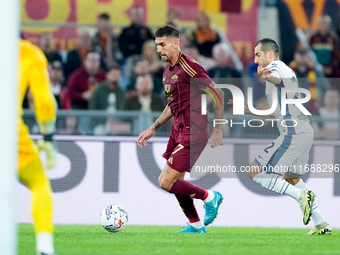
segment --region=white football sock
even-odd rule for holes
[[[203,201],[206,203],[211,201],[215,198],[215,194],[211,191],[208,191],[208,197]]]
[[[301,190],[288,183],[281,175],[274,173],[266,173],[260,172],[254,176],[252,180],[259,184],[263,187],[271,191],[275,192],[279,194],[284,194],[288,195],[298,201],[300,198]]]
[[[317,205],[316,200],[314,200],[312,207],[312,216],[311,216],[313,220],[314,224],[314,225],[318,225],[326,221]],[[310,190],[309,186],[305,184],[303,180],[301,178],[300,181],[294,186],[297,188],[304,190],[308,189],[309,190]]]
[[[198,222],[190,223],[190,225],[197,229],[199,229],[203,227],[204,226],[202,222],[200,221],[196,221]]]
[[[48,254],[54,254],[55,250],[54,249],[53,240],[53,236],[51,233],[45,232],[41,232],[43,233],[39,233],[36,237],[36,243],[37,251],[40,252]]]

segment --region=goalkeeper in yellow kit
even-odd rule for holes
[[[53,211],[52,192],[50,182],[44,172],[43,167],[38,154],[38,148],[46,151],[47,167],[51,168],[55,166],[56,154],[52,139],[55,131],[56,107],[55,99],[50,89],[50,82],[48,74],[48,64],[45,55],[39,48],[24,40],[20,40],[20,66],[19,89],[20,97],[19,101],[20,105],[19,120],[19,158],[18,166],[20,179],[30,190],[32,194],[32,212],[35,228],[37,253],[43,255],[55,254],[53,242],[53,230],[52,217]],[[37,121],[44,140],[38,140],[37,147],[29,137],[28,129],[21,118],[22,112],[22,104],[28,85],[33,95]]]

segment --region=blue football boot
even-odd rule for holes
[[[183,230],[175,232],[173,233],[206,233],[206,230],[204,226],[202,228],[198,229],[194,228],[193,226],[188,223],[186,224],[188,224],[187,227],[183,227]]]
[[[219,207],[223,200],[223,196],[219,192],[213,191],[213,192],[215,196],[213,200],[209,202],[205,203],[204,207],[206,212],[205,214],[204,221],[204,225],[207,226],[213,222],[213,221],[217,216]]]

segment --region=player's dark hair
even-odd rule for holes
[[[267,53],[267,52],[272,50],[273,51],[276,58],[280,57],[279,56],[279,48],[276,42],[272,39],[268,38],[266,38],[259,40],[255,45],[255,47],[261,44],[261,51],[263,51],[266,55]]]
[[[156,31],[155,36],[156,37],[165,37],[163,36],[169,37],[173,37],[179,39],[179,34],[180,34],[178,30],[174,27],[170,25],[166,25],[166,26],[160,28]]]
[[[110,15],[107,13],[103,13],[99,15],[98,18],[101,19],[106,20],[110,20]]]

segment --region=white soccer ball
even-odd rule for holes
[[[103,210],[100,215],[100,220],[101,224],[104,228],[105,229],[110,232],[117,232],[122,230],[126,227],[128,220],[128,215],[125,209],[121,206],[114,204],[112,204],[103,209]]]

